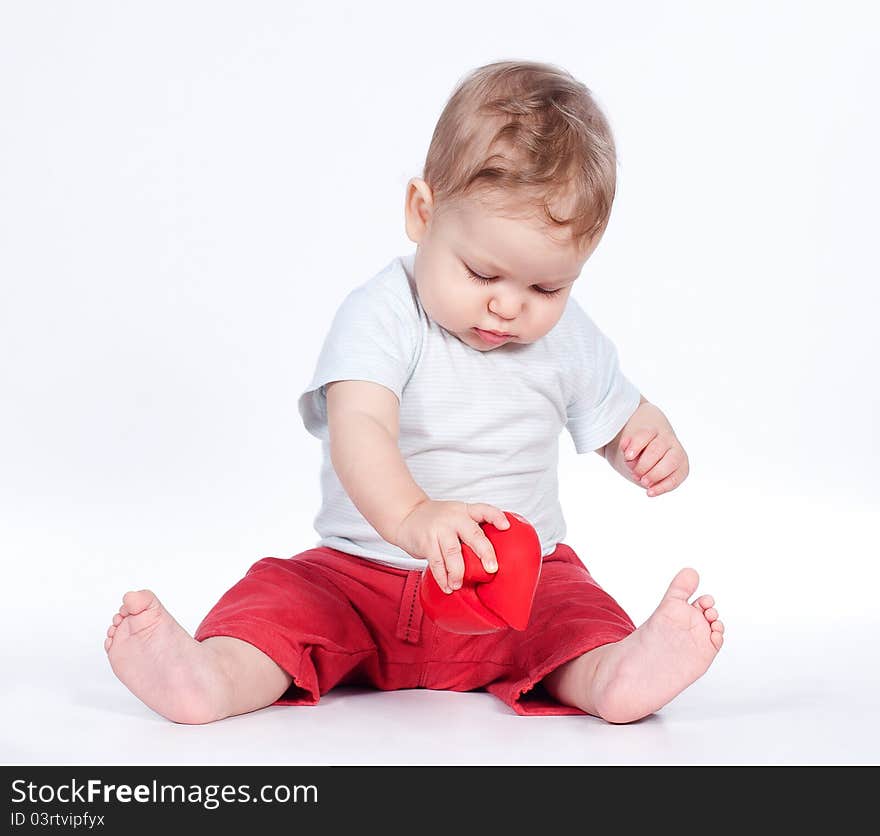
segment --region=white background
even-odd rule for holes
[[[1,760],[12,763],[288,762],[297,763],[878,762],[878,566],[878,210],[877,21],[870,3],[449,2],[442,5],[250,2],[4,3],[0,9],[0,548],[3,562]],[[412,246],[402,227],[405,183],[420,172],[436,120],[459,78],[478,65],[509,58],[549,61],[569,71],[592,89],[611,122],[619,150],[619,188],[608,232],[573,293],[616,344],[624,371],[670,418],[691,458],[691,477],[678,491],[651,500],[593,455],[577,456],[568,434],[561,435],[561,489],[570,545],[638,623],[647,618],[678,567],[693,564],[727,625],[727,643],[708,675],[654,717],[630,727],[610,727],[593,718],[519,719],[489,694],[375,693],[347,688],[310,709],[273,708],[206,727],[177,727],[145,708],[114,677],[102,649],[105,631],[126,589],[152,588],[188,631],[260,556],[288,557],[314,545],[320,443],[305,431],[295,408],[333,314],[346,294]]]

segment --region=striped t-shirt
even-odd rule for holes
[[[428,318],[419,300],[414,279],[414,253],[393,260],[373,278],[351,291],[338,308],[324,342],[313,377],[298,399],[298,408],[306,429],[322,441],[323,458],[321,469],[322,505],[313,523],[321,539],[316,544],[402,568],[420,570],[428,564],[384,540],[356,508],[337,477],[331,461],[324,385],[335,380],[369,380],[389,388],[400,399],[398,447],[413,478],[431,500],[487,503],[522,516],[536,528],[544,557],[565,537],[566,526],[558,496],[558,438],[563,428],[568,429],[578,453],[591,452],[613,439],[639,405],[640,392],[619,370],[615,347],[570,295],[560,321],[544,336],[531,344],[508,343],[485,353],[472,348]]]

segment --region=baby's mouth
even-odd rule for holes
[[[514,335],[510,334],[500,335],[490,331],[486,331],[477,327],[473,327],[475,332],[484,342],[494,345],[499,345],[513,338]]]

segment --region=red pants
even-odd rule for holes
[[[326,547],[317,547],[287,559],[265,557],[253,565],[242,579],[223,595],[195,631],[198,642],[212,636],[230,636],[246,641],[265,653],[294,678],[291,687],[275,704],[312,705],[336,685],[360,685],[386,690],[421,688],[459,691],[488,690],[521,715],[584,714],[580,709],[559,703],[540,685],[540,680],[564,663],[602,644],[619,641],[636,628],[617,602],[600,588],[571,548],[560,542],[555,551],[544,559],[528,628],[524,631],[509,629],[487,635],[467,636],[450,633],[437,627],[422,610],[418,593],[423,573],[384,565]]]

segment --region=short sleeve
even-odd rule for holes
[[[321,440],[328,440],[325,384],[337,380],[361,380],[374,382],[389,388],[400,400],[403,389],[415,366],[418,341],[418,314],[414,304],[409,305],[389,285],[371,281],[353,290],[343,301],[335,314],[319,355],[312,380],[298,398],[298,408],[306,429]]]
[[[613,343],[595,324],[573,299],[568,300],[573,303],[572,322],[580,363],[576,368],[573,395],[567,406],[567,429],[571,434],[577,453],[587,453],[599,449],[613,439],[638,407],[641,398],[639,389],[620,371],[617,350]]]

